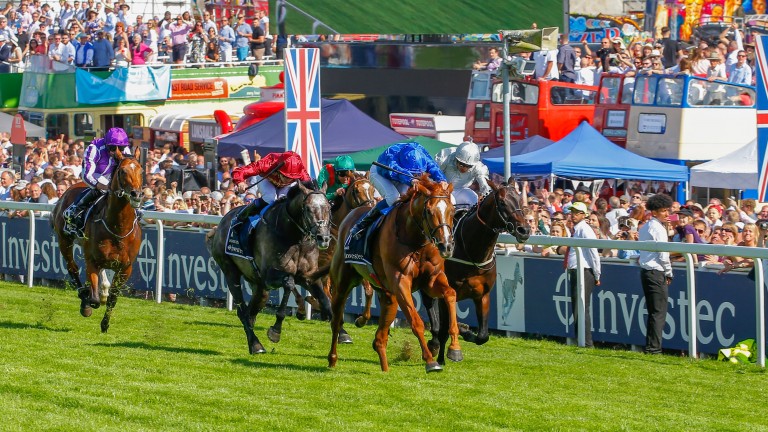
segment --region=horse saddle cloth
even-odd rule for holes
[[[237,218],[237,214],[232,220],[227,235],[227,241],[225,250],[225,254],[249,260],[253,259],[253,242],[250,240],[253,235],[258,224],[262,219],[264,214],[273,204],[269,204],[258,214],[249,217],[248,221],[240,222]],[[238,212],[238,214],[247,206],[243,206]]]
[[[344,246],[345,258],[345,263],[366,265],[367,266],[372,266],[371,252],[370,248],[369,239],[374,232],[376,232],[384,220],[384,216],[390,212],[393,207],[389,207],[383,211],[377,220],[368,227],[363,236],[356,238],[351,233],[347,235]]]
[[[98,208],[99,208],[106,195],[101,195],[89,206],[83,211],[81,213],[74,216],[71,223],[66,223],[64,227],[64,232],[77,238],[84,238],[85,234],[84,234],[86,222],[92,213]],[[74,207],[79,203],[90,190],[86,188],[79,193],[75,201],[69,207]]]

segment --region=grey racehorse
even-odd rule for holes
[[[267,352],[253,331],[256,315],[265,305],[271,289],[283,288],[289,292],[298,284],[307,288],[319,300],[323,319],[330,319],[330,303],[319,280],[318,263],[319,250],[327,248],[331,242],[330,223],[330,206],[325,196],[325,188],[318,189],[315,183],[307,182],[293,187],[285,198],[275,203],[266,211],[251,240],[253,244],[253,261],[225,254],[226,238],[232,221],[238,212],[234,209],[225,215],[218,226],[209,232],[206,238],[207,247],[224,274],[230,291],[237,306],[237,313],[246,333],[250,354]],[[267,332],[271,341],[279,342],[282,322],[285,317],[285,308],[282,304],[278,311],[276,322]],[[247,305],[244,300],[241,276],[253,286],[253,297]]]

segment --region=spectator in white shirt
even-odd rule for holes
[[[601,264],[599,254],[596,248],[583,247],[578,250],[582,255],[584,266],[583,282],[584,286],[585,310],[585,347],[593,347],[591,329],[591,316],[590,305],[592,292],[596,286],[600,286]],[[578,280],[577,269],[577,248],[571,248],[561,247],[566,255],[565,261],[568,273],[574,322],[574,326],[578,336],[578,305],[579,299],[577,287]],[[597,239],[595,232],[587,222],[588,209],[586,204],[582,202],[575,202],[570,207],[570,212],[574,227],[572,238]]]
[[[640,277],[645,297],[648,316],[647,324],[645,353],[654,354],[662,353],[662,334],[667,314],[668,286],[672,281],[673,275],[671,263],[668,252],[653,252],[641,250],[638,261],[641,268]],[[656,194],[649,198],[645,207],[650,211],[653,217],[639,229],[639,241],[668,242],[668,234],[666,225],[673,202],[670,196],[663,194]]]
[[[558,49],[546,50],[539,51],[534,54],[534,59],[536,64],[535,73],[536,78],[543,80],[555,80],[559,79],[559,73],[557,65],[557,61]]]

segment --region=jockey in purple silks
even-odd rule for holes
[[[116,166],[115,156],[118,149],[125,155],[130,155],[130,143],[127,133],[121,128],[111,128],[104,137],[93,140],[85,150],[82,174],[83,180],[91,189],[80,200],[75,202],[66,209],[63,215],[68,224],[74,224],[83,211],[108,190],[112,173]]]

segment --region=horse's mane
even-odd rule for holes
[[[435,192],[440,188],[440,184],[430,179],[429,174],[425,173],[421,173],[423,174],[417,179],[419,184],[425,187],[431,191],[429,192]],[[403,202],[407,202],[411,200],[420,190],[416,187],[411,186],[397,201]]]

